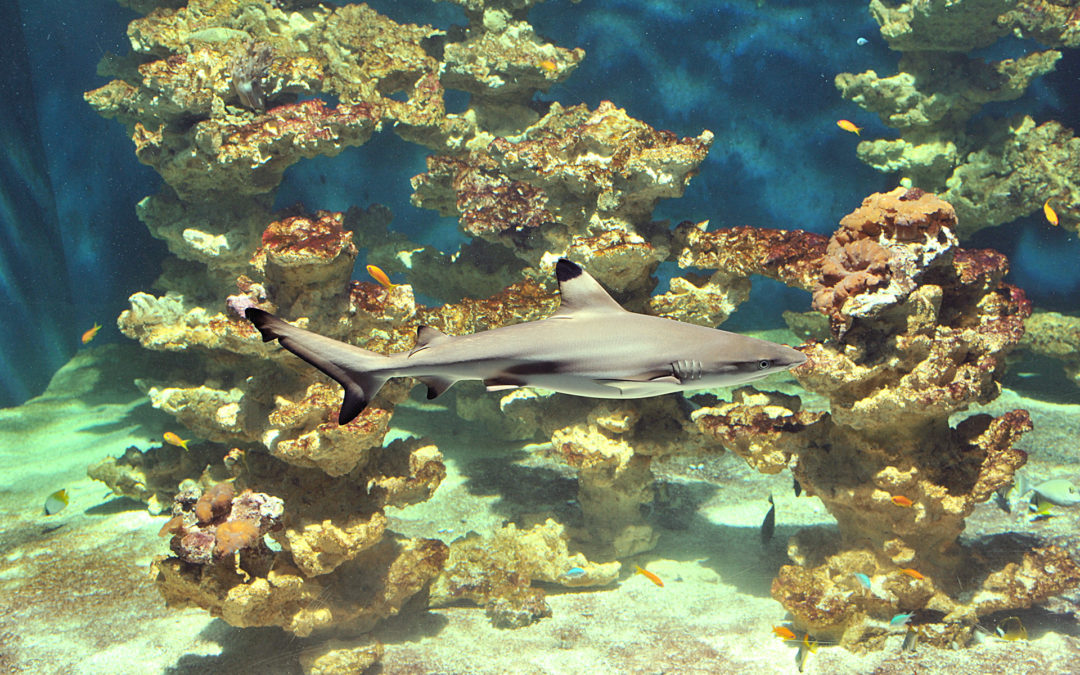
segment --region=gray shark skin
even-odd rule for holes
[[[384,356],[291,325],[261,309],[249,308],[245,314],[266,341],[274,340],[342,385],[345,391],[338,423],[345,424],[355,418],[390,377],[415,377],[428,386],[428,399],[435,398],[459,380],[482,380],[490,391],[527,386],[587,397],[620,399],[648,397],[676,392],[744,384],[804,363],[807,357],[792,347],[724,331],[626,311],[579,265],[561,258],[555,267],[561,295],[561,308],[545,319],[454,337],[427,326],[419,326],[416,346],[410,351]]]

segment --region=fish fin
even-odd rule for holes
[[[343,402],[339,413],[338,424],[345,425],[361,413],[387,380],[387,376],[376,371],[388,361],[387,357],[296,327],[269,313],[257,308],[248,308],[245,312],[246,318],[254,324],[266,342],[277,339],[282,346],[336,381],[345,389]]]
[[[660,375],[645,373],[641,375],[615,379],[593,379],[596,384],[607,386],[619,391],[622,396],[634,397],[649,396],[667,392],[656,390],[656,385],[665,385],[682,386],[682,381],[670,374]]]
[[[488,392],[495,392],[518,388],[522,386],[526,386],[526,383],[522,380],[509,377],[504,375],[494,377],[483,380]]]
[[[422,350],[428,347],[450,339],[452,337],[444,333],[433,327],[425,325],[420,325],[417,329],[417,335],[416,342],[413,349],[409,353],[410,357]]]
[[[556,277],[559,283],[561,302],[560,308],[551,316],[564,317],[583,312],[626,312],[596,280],[578,265],[565,258],[560,258],[555,267]]]
[[[427,386],[427,399],[430,400],[439,396],[452,386],[458,380],[450,378],[435,376],[427,376],[418,378],[423,384]]]
[[[683,384],[683,380],[672,374],[669,369],[665,369],[645,372],[620,378],[602,379],[595,380],[605,384],[614,384],[620,382],[647,383]]]

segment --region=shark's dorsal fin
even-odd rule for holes
[[[561,298],[561,306],[554,316],[564,316],[582,313],[617,312],[627,311],[619,305],[598,282],[578,265],[565,258],[560,258],[555,265],[556,277],[559,283]]]
[[[432,345],[451,339],[451,337],[433,327],[425,325],[420,325],[417,329],[417,335],[416,342],[413,349],[409,353],[410,358],[418,352]]]

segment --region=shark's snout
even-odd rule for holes
[[[803,353],[794,348],[786,347],[781,358],[783,365],[789,368],[793,368],[803,364],[808,360],[808,357]]]

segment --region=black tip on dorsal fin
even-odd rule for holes
[[[582,268],[575,263],[565,258],[560,258],[557,262],[555,267],[556,279],[561,283],[576,278],[582,274]]]
[[[417,329],[417,338],[416,347],[426,346],[435,341],[450,337],[444,333],[433,327],[425,325],[420,325]]]
[[[600,284],[579,265],[565,258],[560,258],[557,262],[555,268],[556,277],[559,283],[561,298],[561,307],[553,316],[566,316],[581,312],[596,312],[625,311],[607,292]]]

